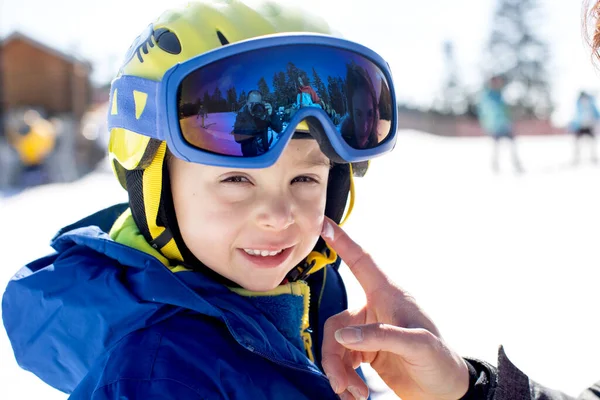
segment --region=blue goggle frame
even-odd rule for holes
[[[133,76],[123,75],[112,81],[109,104],[108,129],[121,128],[166,142],[169,149],[177,157],[186,161],[214,166],[234,168],[265,168],[274,164],[280,156],[291,139],[298,124],[304,120],[309,121],[309,127],[316,119],[321,125],[323,129],[311,129],[311,134],[319,143],[325,154],[334,161],[351,163],[366,161],[391,151],[395,146],[397,134],[397,120],[398,112],[394,86],[389,66],[382,57],[369,48],[354,42],[326,35],[297,33],[264,36],[230,44],[202,54],[174,66],[167,70],[160,82]],[[292,118],[276,143],[266,153],[251,157],[243,157],[218,154],[193,146],[186,141],[180,127],[178,96],[178,91],[182,82],[189,74],[215,62],[244,53],[267,48],[275,52],[278,46],[307,45],[327,46],[356,53],[372,62],[384,74],[391,98],[391,110],[390,131],[384,141],[372,148],[360,149],[354,148],[346,143],[325,111],[321,108],[309,107],[299,109]],[[136,117],[135,96],[144,96],[146,103],[141,115]],[[111,112],[115,94],[117,93],[116,106],[117,112],[114,116]]]

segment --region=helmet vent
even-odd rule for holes
[[[176,55],[181,53],[181,44],[176,34],[169,30],[165,28],[160,28],[153,32],[156,42],[159,48],[168,53]]]
[[[217,35],[220,41],[220,42],[223,46],[226,45],[230,44],[230,43],[227,39],[222,33],[221,31],[217,30]]]

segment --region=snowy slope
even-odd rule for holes
[[[436,322],[446,340],[461,354],[485,359],[494,363],[497,346],[503,343],[510,358],[535,380],[574,395],[600,377],[596,367],[600,354],[598,307],[600,303],[599,279],[600,168],[586,163],[576,168],[570,166],[571,137],[522,138],[520,150],[527,173],[520,176],[509,170],[495,176],[490,169],[491,146],[486,138],[450,139],[404,130],[392,155],[374,161],[366,177],[357,181],[357,205],[345,229],[403,286],[412,293]],[[0,280],[2,288],[21,264],[48,251],[47,243],[57,229],[97,209],[125,199],[125,194],[107,171],[96,173],[71,185],[42,187],[8,198],[0,198],[0,220],[7,229],[0,230],[0,240],[3,256]],[[48,388],[29,373],[18,369],[3,329],[0,334],[0,393],[2,398],[29,398],[64,399],[65,395]],[[352,305],[360,304],[363,296],[355,281],[344,268]],[[31,231],[33,224],[40,224],[35,233]]]

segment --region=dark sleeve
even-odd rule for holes
[[[282,120],[279,115],[276,114],[274,110],[273,109],[270,120],[271,122],[271,129],[277,133],[281,133],[283,126]]]
[[[465,359],[469,368],[470,381],[468,393],[460,400],[473,400],[477,399],[494,400],[574,400],[576,399],[563,393],[543,386],[532,380],[512,363],[508,358],[502,346],[500,347],[498,357],[498,369],[484,362],[472,359]],[[595,384],[580,395],[579,400],[600,400],[600,384]]]
[[[499,348],[498,361],[498,386],[496,395],[493,399],[504,400],[514,399],[541,400],[573,400],[574,398],[555,390],[543,386],[533,381],[513,364],[508,358],[502,346]]]
[[[467,392],[460,400],[482,400],[493,399],[497,381],[496,369],[491,365],[482,361],[471,359],[465,359],[469,372],[469,388]]]
[[[247,139],[256,134],[257,128],[256,124],[253,117],[247,110],[247,108],[243,108],[243,110],[236,115],[236,119],[234,125],[234,133],[244,135],[243,139]]]
[[[237,133],[243,133],[247,132],[250,123],[247,112],[241,111],[236,115],[236,119],[234,125],[234,132]]]
[[[255,125],[251,115],[248,112],[242,111],[237,114],[233,130],[234,139],[237,143],[241,143],[245,142],[250,139],[252,139],[256,131],[256,125]]]

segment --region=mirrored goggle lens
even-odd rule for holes
[[[296,112],[304,107],[315,107],[325,112],[342,139],[350,146],[356,149],[368,149],[376,147],[390,137],[393,116],[390,86],[383,72],[371,61],[358,53],[326,46],[310,45],[287,45],[251,51],[214,62],[191,73],[182,82],[179,89],[178,107],[181,130],[186,141],[197,148],[223,155],[250,157],[265,153],[277,143]]]

